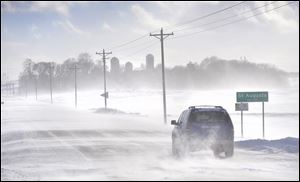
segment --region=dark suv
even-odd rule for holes
[[[205,148],[211,148],[213,151],[215,156],[220,157],[232,157],[234,150],[234,131],[232,122],[230,117],[226,110],[220,106],[192,106],[183,111],[179,118],[177,122],[172,119],[171,124],[175,126],[172,132],[172,151],[174,156],[178,157],[182,157],[190,151],[196,151]]]

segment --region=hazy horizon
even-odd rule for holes
[[[118,57],[121,65],[130,60],[136,68],[144,63],[146,54],[151,53],[155,56],[155,63],[159,65],[161,56],[159,40],[149,36],[150,32],[157,33],[161,26],[166,33],[174,32],[174,36],[168,37],[165,42],[165,67],[172,67],[176,65],[184,65],[190,62],[197,62],[211,56],[216,56],[227,60],[245,58],[254,63],[265,63],[273,65],[287,72],[299,72],[299,3],[279,1],[275,2],[244,2],[228,10],[206,18],[198,18],[215,11],[238,3],[236,2],[163,2],[158,1],[154,2],[1,2],[1,74],[6,73],[10,79],[17,79],[18,75],[22,68],[22,62],[28,58],[36,62],[43,61],[51,61],[61,63],[69,58],[77,57],[81,52],[88,52],[94,60],[101,60],[100,56],[94,53],[104,48],[108,51],[112,51],[112,57]],[[244,18],[246,20],[215,29],[215,27],[238,20]],[[137,40],[127,45],[115,47],[133,40]],[[263,13],[258,16],[246,18],[259,13]],[[175,26],[186,22],[191,22],[180,26]]]

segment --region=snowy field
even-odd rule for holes
[[[292,88],[287,90],[269,90],[269,102],[265,103],[265,116],[266,140],[262,140],[262,126],[261,103],[249,103],[249,111],[244,113],[244,139],[240,134],[240,113],[234,110],[235,92],[239,90],[197,91],[167,91],[168,126],[163,124],[162,115],[162,96],[160,90],[110,90],[108,102],[108,107],[118,109],[128,114],[113,114],[95,113],[96,108],[103,107],[103,100],[100,96],[101,91],[88,91],[78,90],[78,109],[74,108],[74,93],[53,93],[53,104],[51,104],[49,95],[40,95],[37,102],[34,96],[25,97],[2,97],[5,103],[1,107],[1,180],[8,180],[299,180],[299,83]],[[202,151],[193,153],[185,159],[174,159],[171,154],[171,132],[173,127],[169,124],[171,119],[177,119],[181,111],[191,105],[200,105],[203,104],[221,105],[230,113],[235,129],[235,152],[233,157],[228,159],[218,159],[214,157],[211,151]],[[257,91],[255,90],[241,90],[245,91]]]

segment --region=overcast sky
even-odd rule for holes
[[[285,6],[282,6],[293,1],[269,2],[245,2],[223,12],[197,20],[197,18],[233,5],[240,2],[220,2],[216,1],[208,2],[200,2],[1,2],[1,74],[7,73],[10,79],[16,79],[22,67],[22,63],[26,58],[30,58],[34,61],[52,61],[61,63],[71,57],[77,58],[80,53],[85,52],[91,54],[94,60],[101,58],[94,53],[103,49],[113,52],[112,56],[119,57],[121,65],[130,60],[136,68],[145,62],[146,53],[152,53],[155,57],[155,64],[160,63],[160,46],[158,38],[148,36],[149,32],[158,33],[159,27],[164,27],[166,33],[174,32],[174,36],[169,36],[165,42],[165,63],[167,67],[178,65],[184,65],[190,61],[199,62],[207,57],[214,56],[226,59],[239,59],[244,56],[251,62],[272,64],[286,71],[299,71],[299,2],[295,2]],[[116,46],[138,38],[144,35],[144,37],[127,46],[111,49]],[[233,21],[237,22],[222,26]],[[252,18],[245,18],[258,14]],[[187,36],[194,32],[201,32]],[[262,14],[265,10],[268,13]]]

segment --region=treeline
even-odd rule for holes
[[[190,62],[185,66],[176,66],[168,71],[168,83],[170,87],[174,87],[176,88],[180,83],[180,87],[187,88],[213,88],[235,88],[240,87],[254,88],[261,87],[268,88],[285,87],[289,86],[288,73],[275,67],[274,65],[266,64],[258,64],[244,60],[226,60],[215,57],[210,57],[205,59],[199,63],[194,63]]]
[[[250,62],[246,60],[225,60],[215,57],[210,57],[198,62],[190,62],[185,66],[176,66],[172,68],[166,68],[166,84],[167,88],[176,89],[203,89],[226,88],[231,88],[247,86],[248,87],[283,87],[288,86],[288,74],[272,65],[266,64],[258,64]],[[74,68],[76,63],[77,69],[77,76],[78,88],[103,88],[103,68],[102,61],[94,61],[88,53],[81,53],[77,59],[69,58],[61,64],[45,62],[40,62],[36,63],[29,59],[25,60],[23,64],[23,70],[19,77],[19,84],[21,89],[27,89],[33,91],[36,84],[39,90],[49,90],[50,73],[52,73],[52,77],[53,89],[59,91],[63,91],[74,88]],[[161,88],[161,66],[159,63],[153,70],[149,70],[140,68],[129,71],[124,70],[124,66],[121,66],[120,72],[116,73],[111,73],[107,69],[107,84],[108,88]]]

